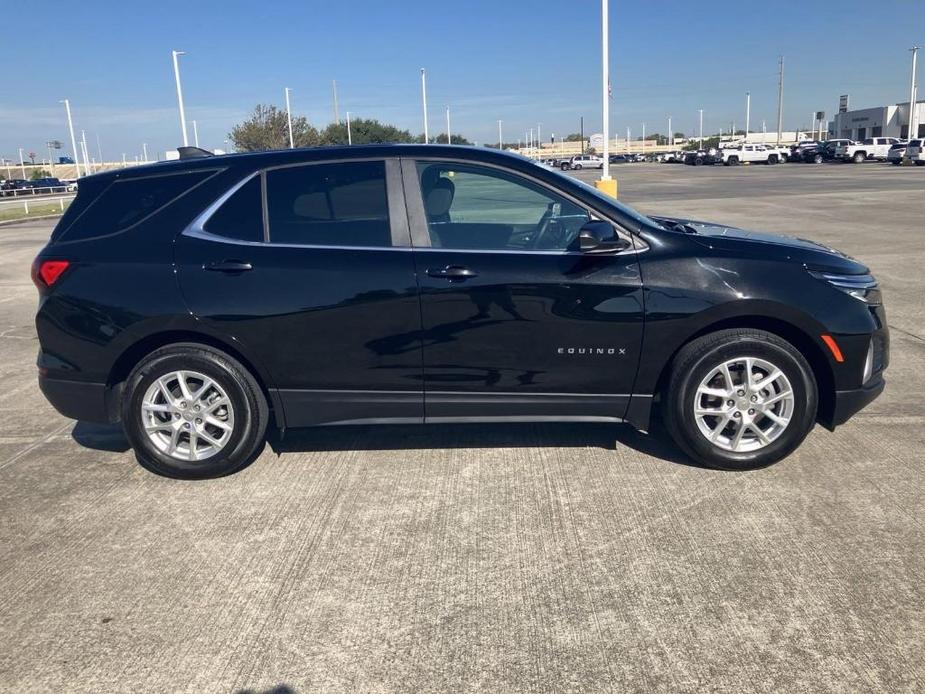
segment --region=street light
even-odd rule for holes
[[[673,136],[671,124],[671,117],[669,114],[668,119],[668,132],[666,142],[669,146],[673,145]]]
[[[81,178],[81,172],[77,150],[76,140],[72,120],[70,107],[68,99],[64,99],[58,102],[65,105],[67,117],[69,132],[72,145],[73,157],[76,169],[76,174],[77,178]]]
[[[746,92],[746,110],[745,133],[745,141],[748,142],[748,137],[750,122],[750,92]]]
[[[498,134],[499,146],[499,150],[503,148],[502,129],[502,120],[500,119],[496,122],[498,122]]]
[[[919,47],[913,46],[910,50],[912,53],[912,67],[910,93],[910,104],[909,125],[908,140],[918,137],[914,130],[915,124],[916,73],[916,60]]]
[[[702,148],[703,140],[703,109],[699,109],[699,135],[700,145]]]
[[[285,95],[287,118],[289,145],[290,149],[294,149],[294,144],[293,135],[291,115],[290,96],[291,89],[287,87],[285,89]]]
[[[426,90],[426,72],[424,67],[420,68],[421,76],[422,99],[423,111],[424,139],[425,144],[429,144],[428,124]]]
[[[194,144],[198,149],[199,145],[199,141],[197,121],[193,118],[192,123],[194,134]]]
[[[448,104],[446,107],[446,117],[447,139],[447,145],[452,144],[451,140],[450,119],[450,110]]]
[[[148,158],[147,147],[146,143],[143,143],[143,159],[146,164],[148,162]]]
[[[23,152],[23,148],[19,148],[19,159],[20,157],[21,170],[23,179],[27,179],[26,175],[24,161]]]
[[[352,145],[352,141],[351,124],[350,112],[348,110],[346,113],[346,121],[348,140],[348,145]]]
[[[188,147],[188,140],[183,100],[180,76],[178,58],[181,55],[185,55],[185,51],[180,51],[172,50],[172,56],[176,85],[182,135],[183,145]]]
[[[609,94],[610,90],[609,65],[609,0],[602,0],[601,11],[602,78],[602,107],[603,129],[603,163],[601,180],[597,184],[598,188],[611,195],[616,197],[616,182],[611,179],[609,169]]]

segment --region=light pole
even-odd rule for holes
[[[702,148],[703,140],[703,109],[699,109],[699,137],[700,145]]]
[[[746,110],[745,133],[745,141],[748,142],[748,137],[750,122],[750,92],[746,92]]]
[[[780,55],[779,62],[779,83],[778,106],[778,116],[777,139],[776,144],[780,145],[782,134],[783,125],[782,121],[783,117],[783,90],[784,68],[784,57]]]
[[[424,137],[425,144],[429,144],[428,123],[427,105],[426,94],[426,72],[424,67],[420,68],[421,76],[422,99],[423,113]]]
[[[19,155],[22,175],[23,179],[27,178],[25,169],[23,153],[23,148],[19,148]]]
[[[914,45],[910,50],[912,53],[912,67],[910,93],[910,104],[909,125],[908,140],[918,137],[915,131],[915,106],[916,84],[916,66],[917,52],[920,48]]]
[[[496,122],[498,122],[498,132],[499,146],[499,150],[503,149],[502,126],[502,122],[504,122],[500,119]]]
[[[290,94],[291,90],[287,86],[284,90],[285,94],[285,98],[287,115],[287,120],[289,143],[289,148],[293,150],[294,146],[291,115]]]
[[[597,187],[603,191],[615,197],[617,193],[616,182],[611,180],[609,166],[609,141],[610,137],[609,120],[609,0],[602,0],[601,7],[601,31],[602,89],[603,149],[603,157],[602,176]]]
[[[77,150],[76,140],[72,120],[70,107],[68,99],[64,99],[59,103],[64,103],[66,110],[69,131],[72,147],[74,163],[75,163],[76,173],[77,178],[81,178],[81,172]]]
[[[127,164],[126,159],[126,153],[123,152],[122,155],[122,164],[123,168],[125,168]]]
[[[340,125],[339,115],[338,100],[337,91],[336,80],[332,80],[333,101],[334,113],[335,124]]]
[[[185,51],[179,51],[173,50],[172,55],[173,65],[175,77],[181,128],[182,134],[183,146],[188,146],[188,140],[182,92],[179,68],[178,57],[181,55],[185,55]]]
[[[671,117],[669,114],[668,119],[668,133],[666,142],[669,146],[673,145],[673,135],[671,123]]]
[[[147,147],[146,143],[143,143],[143,159],[144,163],[148,163],[148,158]]]
[[[447,145],[452,144],[451,139],[450,116],[450,109],[448,105],[446,107],[446,117],[447,139]]]
[[[537,123],[537,145],[538,151],[540,150],[542,146],[541,127],[541,123]]]
[[[646,124],[644,121],[642,124],[642,147],[643,153],[645,152],[646,138],[645,139],[646,128]]]
[[[351,121],[350,117],[350,113],[348,110],[346,113],[346,120],[348,140],[348,145],[352,145]]]
[[[93,171],[90,166],[88,153],[86,141],[86,137],[85,130],[81,130],[81,147],[83,155],[84,163],[84,168],[86,172],[93,173]]]
[[[194,134],[194,144],[198,149],[199,143],[198,128],[197,121],[193,118],[192,123]]]

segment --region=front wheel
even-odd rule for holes
[[[126,382],[121,411],[124,430],[140,464],[156,473],[171,477],[191,479],[216,477],[232,473],[246,466],[255,458],[264,441],[268,415],[266,399],[252,374],[240,363],[225,353],[203,345],[184,343],[159,348],[136,366]]]
[[[863,163],[866,159],[866,154],[861,152],[857,152],[853,157],[853,163],[858,164]]]
[[[572,167],[577,170],[581,170],[582,169],[582,165],[580,164],[576,164]]]
[[[773,334],[754,329],[733,329],[720,331],[698,338],[682,348],[674,361],[665,395],[665,419],[668,430],[679,446],[694,459],[711,467],[730,470],[747,470],[767,466],[787,456],[797,448],[815,424],[818,397],[816,382],[810,366],[800,352],[789,343]]]
[[[818,154],[814,155],[813,160],[815,164],[822,164],[824,160],[822,155],[821,154]]]

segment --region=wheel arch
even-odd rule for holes
[[[800,351],[810,364],[818,389],[818,404],[817,421],[825,422],[831,420],[831,415],[834,409],[834,375],[828,359],[822,348],[806,331],[794,324],[785,320],[761,315],[742,315],[717,320],[701,327],[679,343],[664,364],[658,377],[654,391],[657,401],[661,400],[666,388],[672,365],[681,349],[692,341],[704,335],[726,329],[739,328],[751,328],[769,332],[787,341]]]
[[[122,391],[126,380],[137,364],[148,355],[159,348],[180,343],[191,343],[211,347],[227,354],[239,362],[253,375],[265,397],[270,410],[271,418],[277,428],[285,429],[285,419],[281,403],[267,373],[257,365],[255,361],[247,356],[241,347],[230,341],[221,339],[204,332],[182,329],[170,329],[149,334],[126,346],[114,362],[106,382],[108,397],[107,408],[113,421],[117,420]]]

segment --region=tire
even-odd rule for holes
[[[695,460],[710,467],[727,470],[751,470],[771,465],[793,452],[813,428],[816,416],[818,399],[817,385],[811,368],[801,353],[789,343],[774,334],[754,329],[732,329],[715,332],[698,338],[681,348],[672,363],[669,381],[663,394],[665,422],[669,432],[679,447]],[[772,366],[782,373],[764,389],[749,397],[748,388],[739,389],[745,371],[735,371],[735,364],[730,368],[731,388],[720,387],[726,381],[720,368],[724,363],[741,360],[743,367],[746,359],[752,359],[754,378],[766,378]],[[786,391],[789,384],[792,400],[782,395],[777,402],[768,405],[770,413],[780,419],[789,418],[783,426],[762,414],[760,400],[753,410],[751,398],[770,399]],[[702,393],[699,389],[706,380],[707,386],[733,393],[722,397]],[[722,415],[695,416],[696,404],[707,410],[717,409]],[[745,429],[737,450],[732,448],[736,433],[745,422]],[[720,427],[717,443],[709,441],[707,432],[714,432]],[[762,443],[754,428],[762,429],[769,443]]]
[[[576,170],[580,170],[582,169],[582,165],[580,164],[576,164],[571,168],[574,168]]]
[[[560,165],[560,169],[563,171],[566,171],[570,169],[571,168],[569,164],[568,163],[564,163]]]
[[[694,159],[693,164],[695,166],[699,166],[703,165],[703,160],[699,157],[698,157]]]
[[[728,164],[731,166],[737,166],[739,165],[739,161],[738,157],[732,156],[728,158]]]
[[[824,160],[823,156],[820,154],[816,154],[813,158],[813,162],[816,164],[822,164]]]
[[[778,159],[777,155],[770,155],[768,158],[766,163],[769,165],[775,165],[778,163]]]
[[[240,470],[254,460],[263,447],[268,420],[268,406],[260,387],[248,369],[227,354],[207,346],[191,343],[178,343],[155,350],[133,369],[126,382],[121,405],[123,427],[139,463],[148,470],[164,476],[185,479],[198,479],[224,476]],[[175,375],[183,371],[185,385],[194,397],[200,389],[207,391],[200,401],[184,396]],[[160,427],[150,435],[145,429],[146,424]],[[203,433],[194,444],[191,436],[193,432]],[[210,386],[196,376],[205,377],[214,383]],[[203,443],[207,437],[221,445]],[[166,387],[158,387],[158,381],[163,377]],[[201,414],[192,410],[202,406]]]
[[[902,162],[903,161],[894,159],[890,162],[895,166],[897,166],[901,165]]]
[[[858,164],[863,163],[866,159],[866,154],[863,152],[858,152],[854,154],[852,159],[853,163]]]

